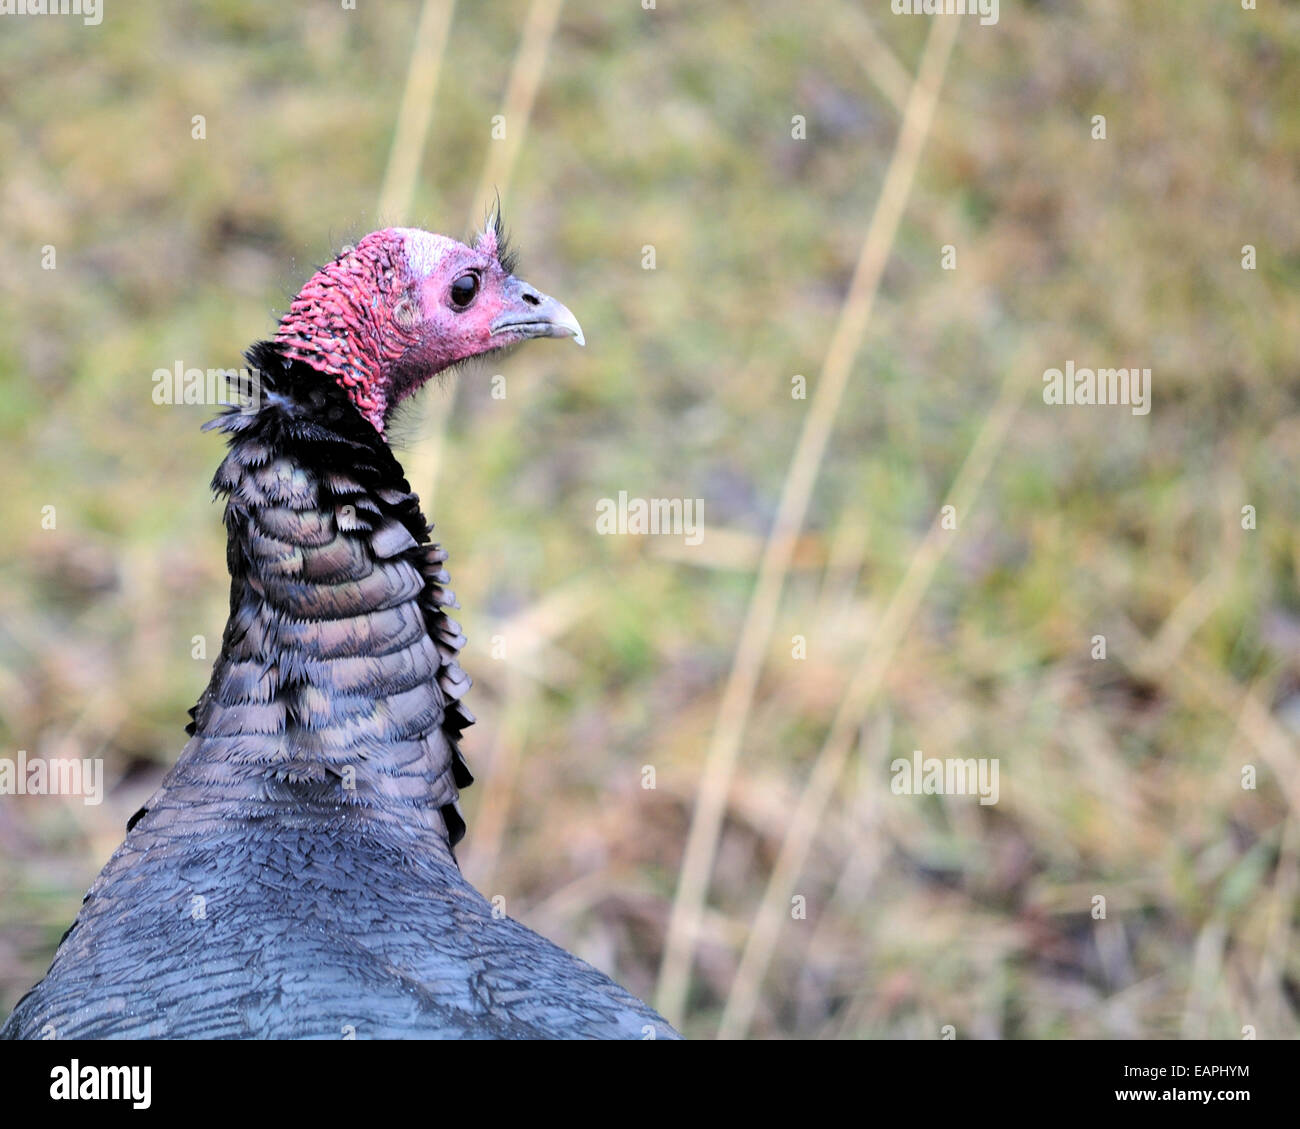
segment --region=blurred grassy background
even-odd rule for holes
[[[1300,870],[1300,497],[1300,98],[1300,17],[1294,4],[1221,0],[1003,2],[996,27],[963,20],[924,151],[782,594],[731,787],[682,1025],[690,1036],[715,1033],[773,864],[842,696],[1007,381],[1017,412],[900,642],[796,884],[809,915],[784,922],[748,1034],[772,1036],[1025,1037],[1300,1035],[1300,956],[1293,941]],[[424,409],[450,410],[445,447],[416,411],[400,429],[401,456],[430,505],[464,611],[477,726],[468,732],[467,875],[516,916],[652,998],[700,774],[762,551],[809,402],[790,398],[793,374],[816,378],[876,202],[930,20],[890,15],[888,3],[570,3],[562,7],[503,201],[529,280],[572,306],[587,332],[587,350],[542,343],[425,395]],[[222,444],[197,430],[211,408],[154,406],[151,375],[160,366],[235,366],[315,266],[345,240],[394,220],[467,235],[530,2],[456,6],[410,216],[377,215],[419,4],[107,1],[102,26],[34,16],[0,18],[0,755],[103,756],[107,801],[0,798],[0,1015],[42,974],[84,891],[176,754],[220,637],[227,597],[222,529],[207,487]],[[1000,758],[1001,802],[892,796],[887,764],[911,754]],[[1154,409],[1045,407],[1040,374],[1066,362],[1152,368]],[[704,498],[705,542],[595,535],[595,503],[618,495]],[[1092,114],[1107,115],[1107,141],[1091,139]],[[1241,766],[1258,766],[1259,788],[1242,790]],[[939,269],[944,244],[957,247],[957,270]]]

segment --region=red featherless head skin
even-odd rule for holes
[[[585,342],[577,319],[561,304],[513,276],[513,258],[504,245],[499,219],[494,218],[471,246],[420,229],[390,228],[372,233],[316,272],[302,289],[280,322],[275,340],[284,356],[300,361],[338,382],[367,421],[382,435],[391,409],[435,374],[470,357],[536,337],[572,336],[580,345]]]

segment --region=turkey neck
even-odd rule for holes
[[[472,780],[458,749],[458,738],[473,717],[459,701],[471,683],[456,661],[465,637],[443,609],[457,606],[443,566],[447,554],[436,543],[399,465],[384,441],[335,385],[265,342],[248,353],[261,378],[260,405],[229,412],[213,423],[229,434],[230,450],[214,477],[214,489],[225,498],[231,609],[212,679],[192,712],[191,741],[164,787],[169,795],[229,805],[242,817],[290,820],[377,820],[432,832],[453,847],[464,832],[457,792]]]

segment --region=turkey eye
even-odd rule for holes
[[[474,274],[468,273],[456,279],[452,284],[450,293],[453,304],[459,308],[464,308],[472,302],[479,289],[479,278]]]

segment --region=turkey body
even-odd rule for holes
[[[460,702],[470,682],[456,660],[465,639],[445,609],[456,606],[439,548],[389,447],[335,388],[265,343],[248,354],[261,376],[260,403],[232,411],[218,421],[231,441],[213,485],[225,498],[232,599],[220,657],[193,714],[188,745],[90,889],[45,978],[21,1000],[0,1033],[10,1038],[676,1038],[663,1019],[603,974],[493,908],[462,876],[451,851],[465,829],[456,799],[471,778],[457,746],[461,730],[474,719]]]

